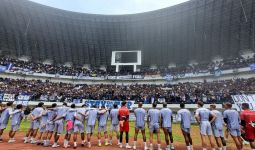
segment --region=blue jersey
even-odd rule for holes
[[[79,120],[77,119],[75,119],[75,124],[84,124],[85,120],[85,117],[79,113],[86,114],[86,111],[88,111],[84,108],[80,108],[78,109],[77,110],[75,114],[75,116],[79,118]]]
[[[108,116],[108,112],[107,111],[104,113],[99,115],[99,124],[98,122],[99,126],[105,126],[107,124]],[[104,110],[103,109],[103,111],[104,111]]]
[[[157,109],[150,109],[148,112],[148,116],[150,120],[149,121],[150,125],[152,125],[159,124],[160,120],[160,111]]]
[[[181,127],[185,129],[186,128],[190,128],[191,124],[191,116],[192,118],[190,111],[187,109],[180,109],[177,113],[177,120],[181,122]]]
[[[145,119],[146,113],[145,109],[141,108],[138,108],[134,110],[134,112],[136,119],[136,126],[139,127],[144,127],[145,125]]]
[[[200,117],[200,121],[209,121],[210,114],[211,116],[212,114],[210,110],[205,108],[198,108],[196,111],[196,115]]]
[[[65,119],[67,121],[74,121],[75,119],[74,114],[75,116],[76,110],[71,108],[71,109],[68,110],[66,114]]]
[[[56,110],[57,118],[61,117],[65,117],[66,115],[66,114],[70,108],[65,106],[60,107],[56,108]],[[62,118],[61,120],[63,120]]]
[[[172,111],[168,108],[162,108],[160,111],[160,113],[162,121],[162,126],[163,128],[167,128],[171,127],[171,125],[172,121],[171,123]]]
[[[10,115],[11,111],[12,113],[12,108],[10,107],[6,108],[2,113],[0,119],[0,123],[4,124],[8,124],[9,119]]]
[[[219,129],[223,129],[223,116],[221,112],[217,110],[213,110],[211,111],[214,115],[215,113],[216,118],[214,122],[212,124],[213,127]]]
[[[12,113],[11,125],[14,125],[12,126],[16,125],[20,125],[23,117],[24,117],[24,115],[23,111],[19,110],[14,110]]]
[[[34,109],[31,114],[32,114],[33,117],[39,117],[41,116],[44,110],[42,107],[38,107]],[[37,118],[39,119],[41,118]]]
[[[225,110],[223,114],[225,120],[227,120],[227,125],[228,129],[240,129],[240,117],[237,111],[232,109],[228,109],[230,110]]]
[[[112,109],[110,112],[111,124],[114,125],[118,125],[119,124],[119,120],[118,116],[119,114],[119,110],[117,109]]]
[[[48,115],[46,109],[42,114],[41,120],[41,124],[47,124],[48,119]]]
[[[56,111],[57,110],[52,109],[54,110],[47,110],[47,120],[48,122],[52,122],[55,118],[57,114]]]
[[[92,109],[87,112],[88,118],[87,125],[92,126],[94,126],[96,122],[96,119],[98,115],[98,110],[96,109]]]

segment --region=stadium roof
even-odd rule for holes
[[[146,12],[164,8],[176,5],[190,0],[30,0],[34,2],[35,2],[60,9],[76,12],[95,14],[113,15],[132,14]]]
[[[169,63],[186,64],[191,61],[202,62],[207,62],[219,55],[221,58],[238,57],[241,51],[246,50],[254,50],[255,26],[254,22],[255,14],[255,0],[247,0],[242,2],[234,0],[191,0],[175,6],[149,12],[129,15],[100,15],[71,12],[43,5],[26,0],[1,0],[0,11],[0,51],[2,55],[8,55],[17,57],[24,56],[29,56],[32,60],[39,61],[50,60],[57,64],[63,64],[67,61],[77,65],[89,64],[92,66],[110,66],[112,51],[142,50],[142,66],[149,66],[155,64],[159,66],[168,66]]]

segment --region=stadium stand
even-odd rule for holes
[[[149,104],[155,102],[159,102],[166,101],[167,103],[174,104],[184,102],[193,104],[200,100],[206,103],[221,103],[225,102],[232,101],[231,95],[241,94],[255,91],[255,78],[245,79],[228,80],[211,82],[197,83],[182,83],[171,85],[168,84],[164,85],[150,85],[146,84],[122,85],[103,85],[105,84],[97,85],[79,85],[63,83],[55,83],[47,81],[43,82],[39,80],[35,80],[9,79],[0,79],[0,89],[1,93],[13,94],[17,97],[20,95],[29,95],[32,100],[40,101],[63,102],[73,102],[74,98],[76,100],[88,99],[95,100],[129,100],[139,102],[143,102]]]

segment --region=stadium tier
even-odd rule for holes
[[[150,104],[156,102],[161,103],[166,102],[170,104],[176,104],[184,102],[193,104],[200,100],[201,100],[205,103],[217,103],[221,104],[225,102],[233,102],[231,95],[237,95],[251,93],[255,91],[255,78],[245,79],[226,80],[220,81],[196,83],[186,83],[158,85],[140,84],[126,85],[106,84],[92,85],[59,83],[55,83],[47,81],[43,82],[39,80],[31,80],[2,78],[0,81],[1,100],[4,101],[22,100],[27,95],[27,100],[36,101],[40,101],[80,103],[85,99],[94,100],[106,100],[125,101],[125,100],[138,102],[142,102],[146,104]],[[8,94],[8,98],[5,98],[4,94]]]
[[[254,10],[254,0],[245,0],[240,4],[240,0],[192,0],[179,5],[155,11],[137,14],[125,15],[98,15],[70,12],[42,5],[26,0],[1,0],[0,11],[0,49],[2,55],[9,55],[19,57],[24,55],[29,57],[34,61],[52,60],[55,64],[63,64],[67,62],[71,62],[76,65],[81,65],[88,64],[95,67],[103,65],[109,67],[111,60],[111,51],[142,50],[142,66],[148,66],[155,65],[167,67],[170,63],[181,64],[187,64],[191,61],[204,62],[210,62],[214,57],[219,56],[223,58],[237,58],[242,50],[251,50],[254,52],[254,43],[255,39],[254,24],[255,15]]]

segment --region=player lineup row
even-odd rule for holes
[[[157,135],[157,144],[158,150],[162,149],[161,148],[160,129],[163,129],[165,137],[166,149],[174,149],[172,130],[172,111],[168,108],[166,103],[163,104],[163,108],[159,110],[156,103],[152,104],[152,108],[147,111],[143,108],[143,104],[139,102],[138,108],[134,110],[135,120],[135,134],[132,148],[129,144],[129,117],[130,113],[125,101],[122,104],[121,108],[114,104],[110,111],[103,106],[99,109],[94,106],[87,108],[85,104],[80,108],[76,108],[74,103],[69,108],[66,103],[58,107],[55,103],[50,107],[46,108],[43,103],[39,103],[36,108],[34,108],[30,115],[31,119],[30,127],[24,139],[24,143],[29,143],[41,145],[46,147],[50,146],[50,139],[54,138],[53,148],[59,147],[58,143],[61,134],[65,133],[64,143],[63,147],[67,148],[71,139],[71,135],[73,135],[73,148],[77,148],[77,138],[80,134],[81,142],[81,146],[91,147],[91,137],[95,129],[96,122],[98,119],[98,146],[102,146],[101,140],[102,132],[104,135],[104,145],[112,145],[113,133],[116,133],[119,147],[131,148],[136,149],[137,137],[140,130],[143,136],[144,149],[153,149],[153,136],[155,132]],[[210,110],[203,107],[203,102],[199,101],[197,104],[198,108],[195,113],[195,117],[200,126],[200,131],[203,149],[206,149],[206,144],[205,139],[207,135],[209,138],[211,147],[215,150],[214,138],[219,149],[226,149],[226,143],[223,132],[223,126],[225,124],[236,145],[237,149],[242,149],[242,143],[241,130],[251,129],[244,118],[247,118],[247,114],[241,113],[241,120],[237,111],[233,110],[231,103],[226,103],[224,106],[226,110],[222,113],[216,109],[215,105],[210,105]],[[8,102],[5,107],[1,108],[0,129],[0,141],[3,142],[2,135],[7,126],[8,122],[11,116],[11,129],[9,133],[9,143],[15,142],[14,136],[20,127],[20,125],[24,116],[23,105],[17,105],[15,109],[12,108],[12,102]],[[193,149],[192,143],[192,139],[190,135],[191,123],[192,116],[190,111],[185,108],[185,104],[180,104],[180,109],[177,113],[177,120],[180,121],[180,127],[184,136],[186,145],[188,150]],[[247,132],[245,138],[250,141],[252,147],[254,143],[254,132]],[[150,132],[149,146],[147,146],[145,131],[146,121]],[[110,132],[108,135],[107,124],[108,119],[111,119]],[[124,132],[126,136],[126,145],[123,146],[123,136]],[[249,105],[244,104],[244,109],[249,110]],[[253,115],[253,113],[248,113],[249,117]]]

